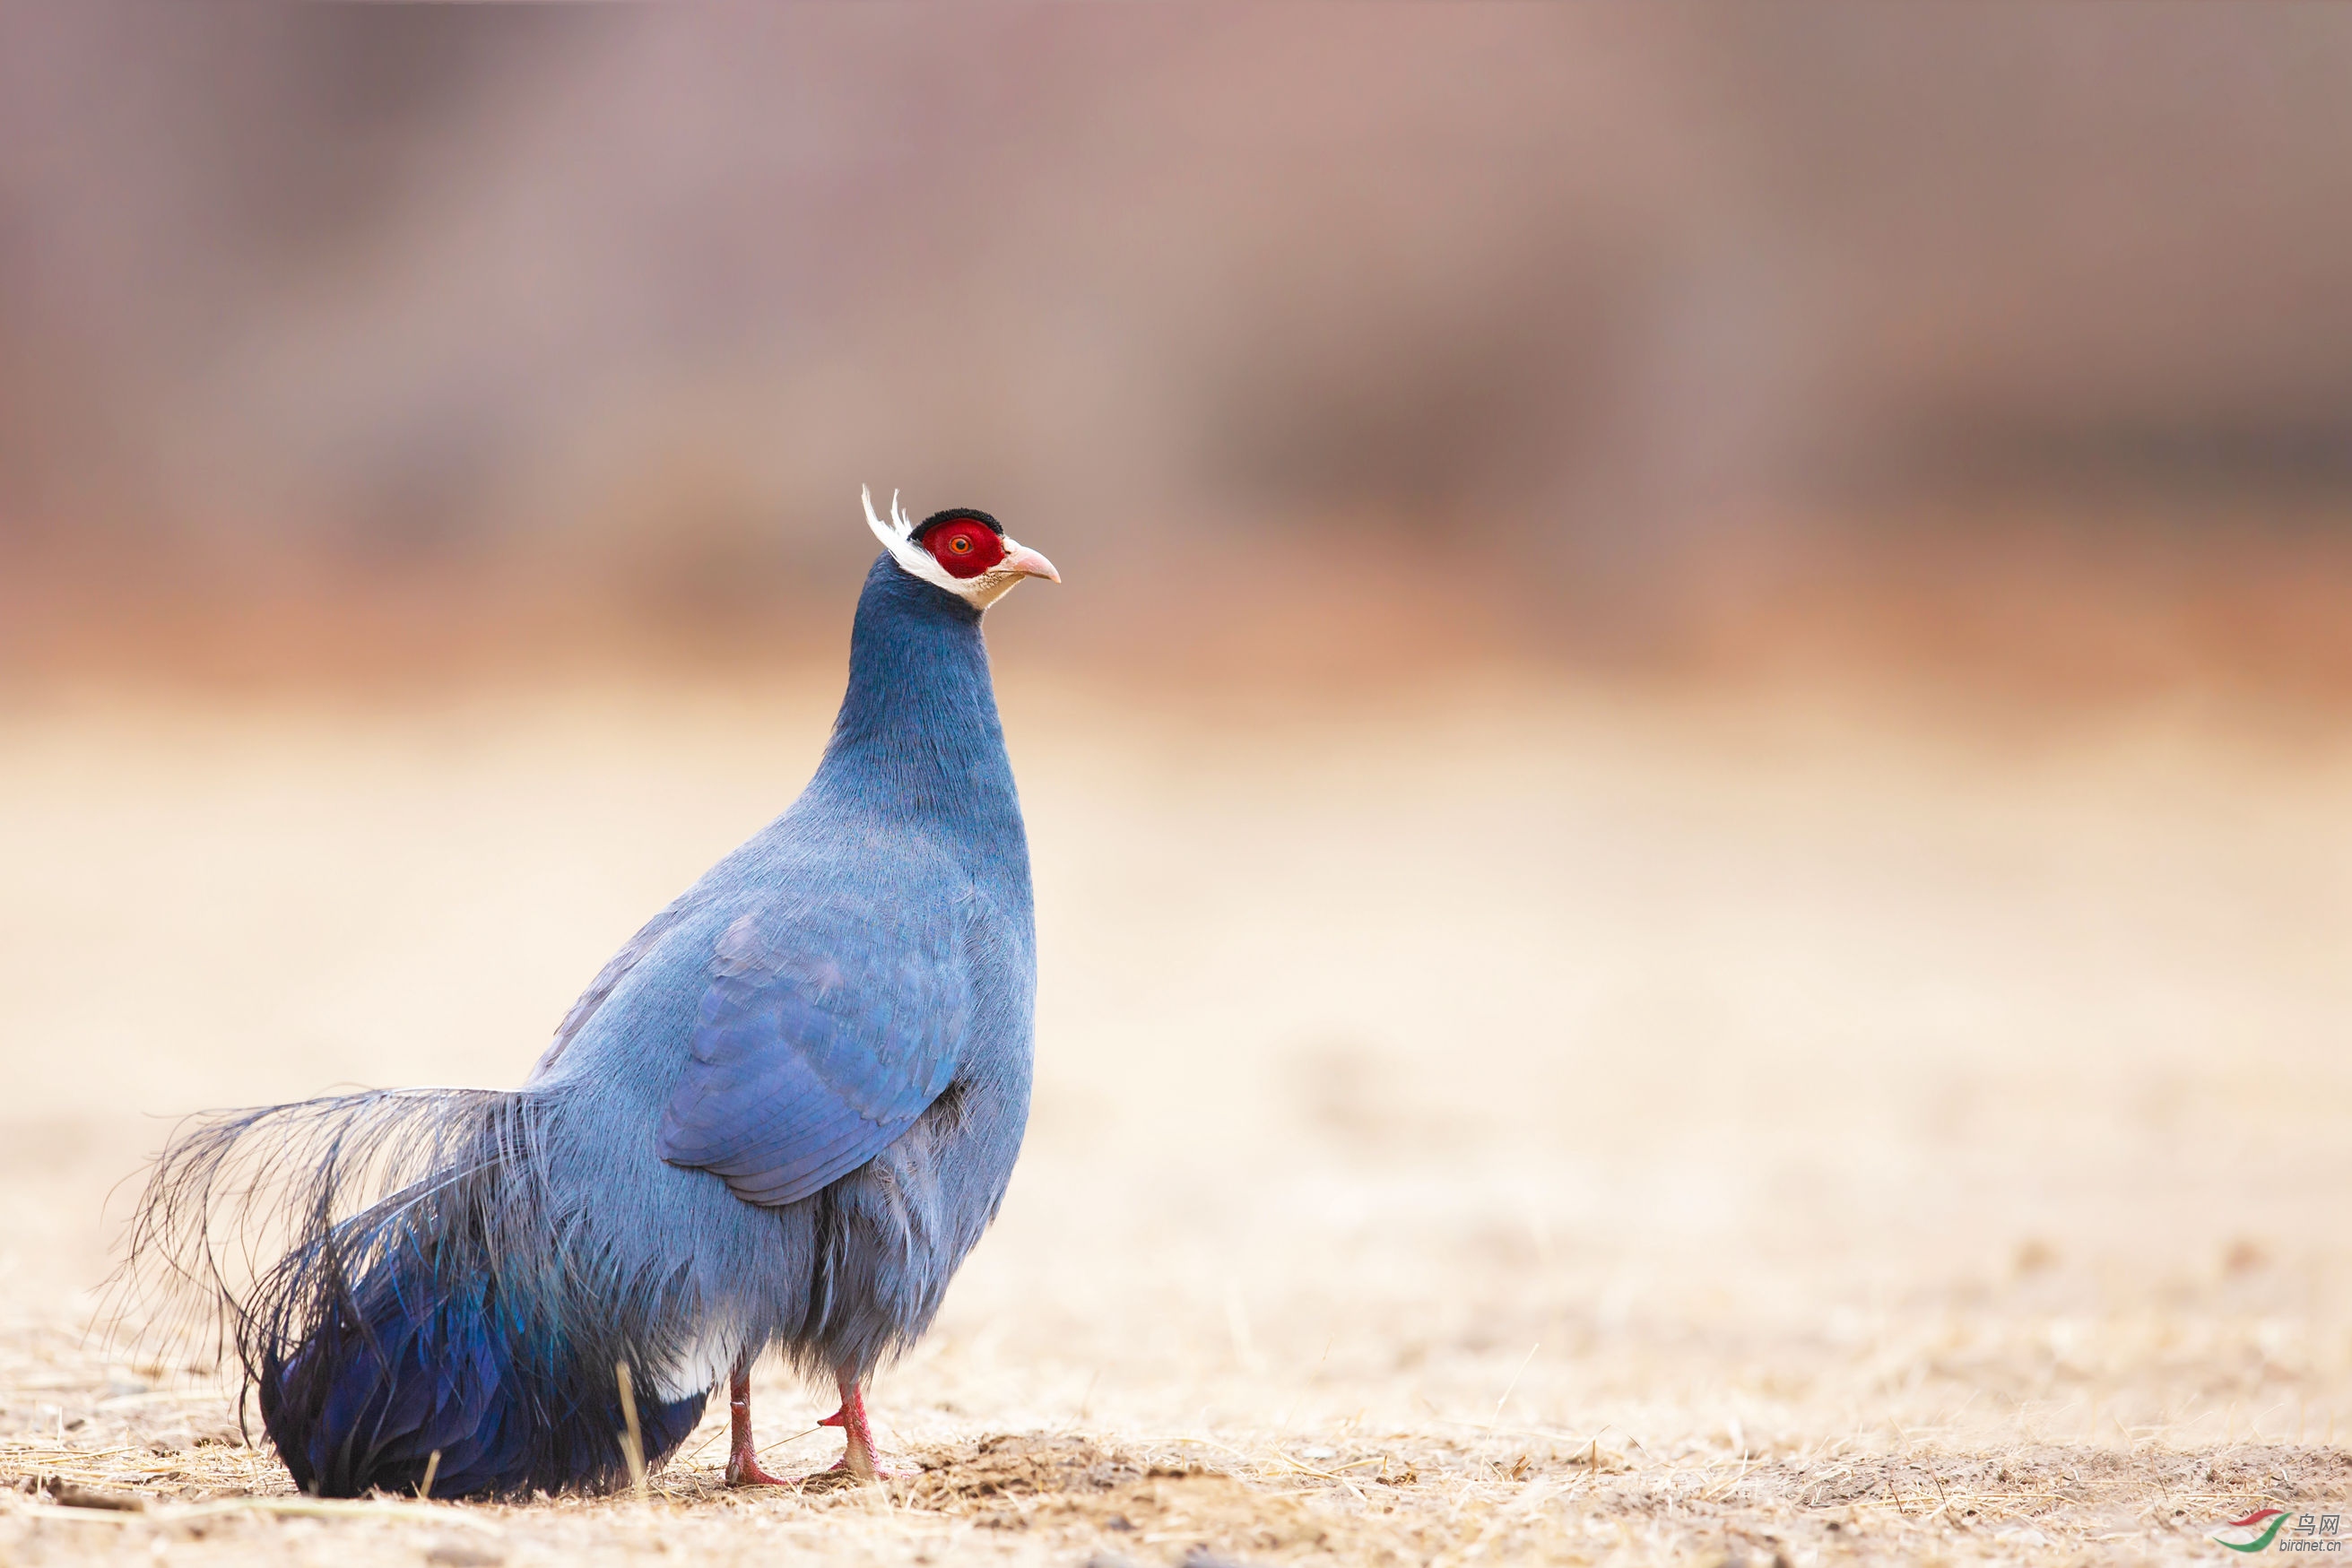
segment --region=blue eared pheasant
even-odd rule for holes
[[[878,518],[868,498],[866,517],[884,546],[856,609],[847,690],[821,766],[797,801],[632,936],[579,999],[520,1090],[386,1090],[211,1116],[178,1136],[157,1163],[131,1232],[131,1266],[155,1269],[214,1312],[256,1389],[264,1427],[299,1485],[325,1496],[423,1490],[446,1498],[608,1486],[626,1474],[630,1401],[649,1463],[677,1448],[722,1381],[731,1386],[731,1481],[768,1483],[751,1442],[748,1371],[769,1348],[838,1386],[849,1471],[876,1472],[861,1380],[925,1331],[955,1270],[998,1210],[1023,1137],[1030,1091],[1035,950],[1027,846],[981,632],[982,613],[1024,578],[1059,575],[979,510]]]

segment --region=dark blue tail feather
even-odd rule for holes
[[[530,1343],[521,1322],[502,1316],[478,1286],[462,1286],[436,1298],[437,1286],[413,1277],[405,1290],[363,1281],[352,1304],[326,1314],[289,1357],[265,1355],[257,1374],[264,1426],[299,1487],[321,1496],[356,1496],[373,1490],[415,1492],[432,1471],[434,1496],[458,1497],[614,1486],[628,1475],[621,1437],[625,1426],[614,1365],[594,1364],[562,1342]],[[656,1465],[678,1447],[701,1417],[708,1391],[673,1402],[641,1400],[637,1409],[646,1461]]]
[[[657,1466],[700,1420],[709,1390],[669,1401],[656,1396],[693,1308],[678,1275],[623,1264],[594,1240],[579,1207],[551,1191],[545,1107],[527,1095],[448,1091],[357,1095],[221,1117],[179,1140],[158,1166],[133,1235],[133,1258],[154,1253],[225,1314],[236,1353],[257,1386],[264,1427],[302,1490],[325,1497],[419,1490],[431,1471],[433,1497],[457,1498],[612,1487],[628,1478],[617,1365],[630,1365],[646,1463]],[[234,1210],[272,1182],[291,1184],[299,1219],[278,1262],[242,1284],[222,1280],[215,1214],[225,1191]]]

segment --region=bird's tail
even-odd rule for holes
[[[434,1496],[501,1495],[616,1484],[628,1471],[620,1365],[631,1366],[642,1458],[658,1464],[698,1423],[709,1390],[665,1401],[653,1392],[684,1358],[680,1325],[692,1321],[684,1276],[626,1260],[599,1236],[586,1193],[555,1191],[551,1147],[565,1141],[561,1103],[534,1093],[437,1089],[373,1092],[206,1116],[182,1132],[155,1164],[131,1228],[125,1279],[163,1297],[143,1306],[194,1313],[252,1380],[266,1430],[299,1485],[322,1496],[429,1490]]]

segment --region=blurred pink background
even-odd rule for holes
[[[0,11],[0,660],[24,676],[99,669],[278,679],[461,672],[490,663],[736,658],[831,645],[865,538],[856,488],[994,509],[1085,587],[1017,634],[1066,652],[1272,673],[1350,659],[1525,659],[1710,671],[1949,669],[2032,691],[2105,692],[2210,680],[2326,695],[2352,684],[2343,593],[2352,583],[2352,12],[2305,5],[1630,5],[633,7],[5,4]]]

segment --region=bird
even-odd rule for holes
[[[730,1391],[730,1483],[775,1485],[752,1443],[749,1374],[770,1350],[838,1390],[844,1470],[864,1479],[881,1472],[862,1390],[869,1374],[927,1331],[952,1274],[999,1211],[1024,1137],[1031,1092],[1036,963],[1031,862],[982,629],[983,612],[1024,580],[1061,575],[985,510],[878,516],[867,492],[865,520],[881,545],[855,608],[846,690],[819,767],[794,802],[637,930],[579,997],[519,1089],[375,1089],[196,1117],[174,1133],[152,1167],[128,1235],[125,1275],[201,1316],[239,1364],[275,1451],[303,1491],[342,1498],[381,1490],[446,1499],[607,1490],[667,1459],[697,1426],[719,1385]]]

